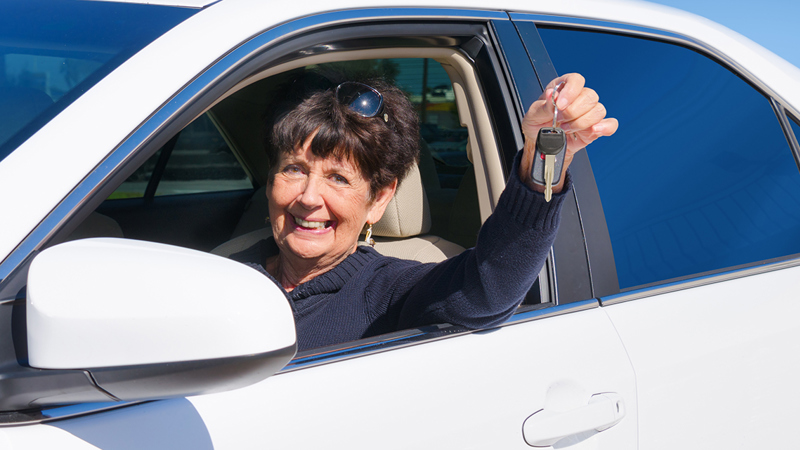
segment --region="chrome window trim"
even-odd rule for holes
[[[365,8],[324,13],[300,18],[263,31],[245,41],[212,64],[182,89],[165,102],[154,114],[147,119],[122,142],[57,205],[43,220],[0,264],[0,292],[5,290],[8,277],[35,255],[63,224],[73,216],[75,210],[104,185],[111,175],[155,135],[167,129],[171,118],[177,115],[196,99],[216,86],[217,82],[230,72],[247,63],[251,56],[260,54],[272,47],[303,33],[311,32],[324,27],[386,19],[397,20],[410,20],[443,19],[476,21],[509,20],[506,12],[465,9],[431,8],[399,8],[395,9]]]
[[[770,101],[783,130],[788,143],[790,147],[797,166],[800,171],[800,145],[798,142],[797,137],[790,122],[791,120],[786,113],[786,109],[776,100],[773,97]]]
[[[635,25],[592,19],[524,13],[509,13],[511,20],[516,21],[531,21],[537,25],[547,25],[628,35],[654,39],[683,46],[709,56],[750,83],[768,97],[774,98],[785,108],[789,103],[765,84],[762,80],[718,49],[707,43],[692,37],[664,30],[644,27]],[[786,108],[795,115],[800,116],[792,107]]]
[[[761,274],[793,267],[800,266],[800,257],[794,255],[792,259],[779,261],[772,260],[749,264],[745,267],[728,268],[711,273],[696,275],[670,282],[661,282],[657,285],[636,289],[605,297],[599,299],[601,306],[607,306],[615,304],[698,287]]]

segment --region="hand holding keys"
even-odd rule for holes
[[[585,78],[579,74],[571,73],[559,77],[549,82],[540,98],[531,105],[522,121],[522,130],[525,136],[525,144],[518,173],[519,177],[529,188],[544,193],[547,201],[551,200],[554,193],[560,192],[563,188],[565,171],[570,165],[576,153],[602,136],[610,136],[616,132],[619,122],[615,119],[606,117],[606,110],[595,91],[585,86]]]
[[[558,106],[557,108],[556,101],[559,90],[563,85],[563,81],[555,87],[552,95],[552,99],[554,110],[552,127],[544,127],[539,130],[536,142],[536,152],[534,158],[534,163],[531,170],[531,179],[536,183],[545,186],[544,196],[547,203],[552,199],[552,185],[560,181],[565,151],[567,144],[566,136],[563,130],[557,126]]]

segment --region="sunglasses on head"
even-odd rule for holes
[[[383,110],[383,99],[382,95],[379,91],[372,87],[362,83],[348,81],[338,85],[336,89],[336,98],[339,103],[346,106],[352,111],[364,117],[369,118],[379,116]],[[388,115],[384,113],[383,117],[384,121],[388,122]]]

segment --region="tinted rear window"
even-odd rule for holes
[[[63,109],[124,61],[171,28],[195,13],[195,9],[108,2],[60,0],[2,0],[0,4],[0,161]]]
[[[586,76],[587,84],[598,92],[610,115],[619,119],[620,127],[615,136],[595,142],[587,149],[607,220],[620,287],[624,290],[708,274],[776,259],[800,256],[800,172],[769,99],[722,65],[691,49],[655,40],[585,31],[538,28],[554,64],[560,73],[578,72]]]

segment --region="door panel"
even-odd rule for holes
[[[44,424],[0,429],[0,440],[12,448],[56,447],[63,448],[213,448],[218,450],[257,448],[387,448],[530,449],[523,437],[523,423],[534,413],[568,414],[588,405],[592,394],[606,393],[619,395],[625,415],[619,423],[601,432],[589,432],[559,440],[552,448],[633,450],[637,448],[637,403],[633,371],[615,330],[604,311],[585,301],[577,306],[588,309],[509,325],[499,328],[366,356],[279,374],[250,387],[223,393],[154,402]],[[579,425],[568,418],[556,424],[567,427]],[[542,316],[552,313],[552,309],[532,313]]]
[[[800,389],[797,384],[800,374],[800,307],[797,296],[800,285],[800,266],[621,303],[604,307],[623,341],[636,371],[639,400],[640,447],[651,449],[766,448],[786,448],[787,443],[795,441],[796,404],[800,401]]]
[[[584,441],[570,448],[636,449],[636,405],[634,375],[616,333],[602,310],[594,309],[511,325],[497,329],[277,375],[251,387],[227,393],[190,398],[207,425],[215,448],[261,448],[265,445],[298,448],[367,448],[530,448],[523,440],[522,425],[526,418],[543,408],[554,411],[568,411],[584,405],[593,393],[616,392],[623,397],[628,412],[619,424],[599,434],[583,436]]]
[[[98,414],[94,414],[64,421],[53,422],[48,425],[37,425],[0,429],[0,448],[12,450],[21,449],[62,449],[66,450],[127,449],[172,450],[180,449],[203,450],[210,450],[214,449],[205,425],[190,402],[185,399],[174,399],[143,404],[133,407],[116,409]]]

